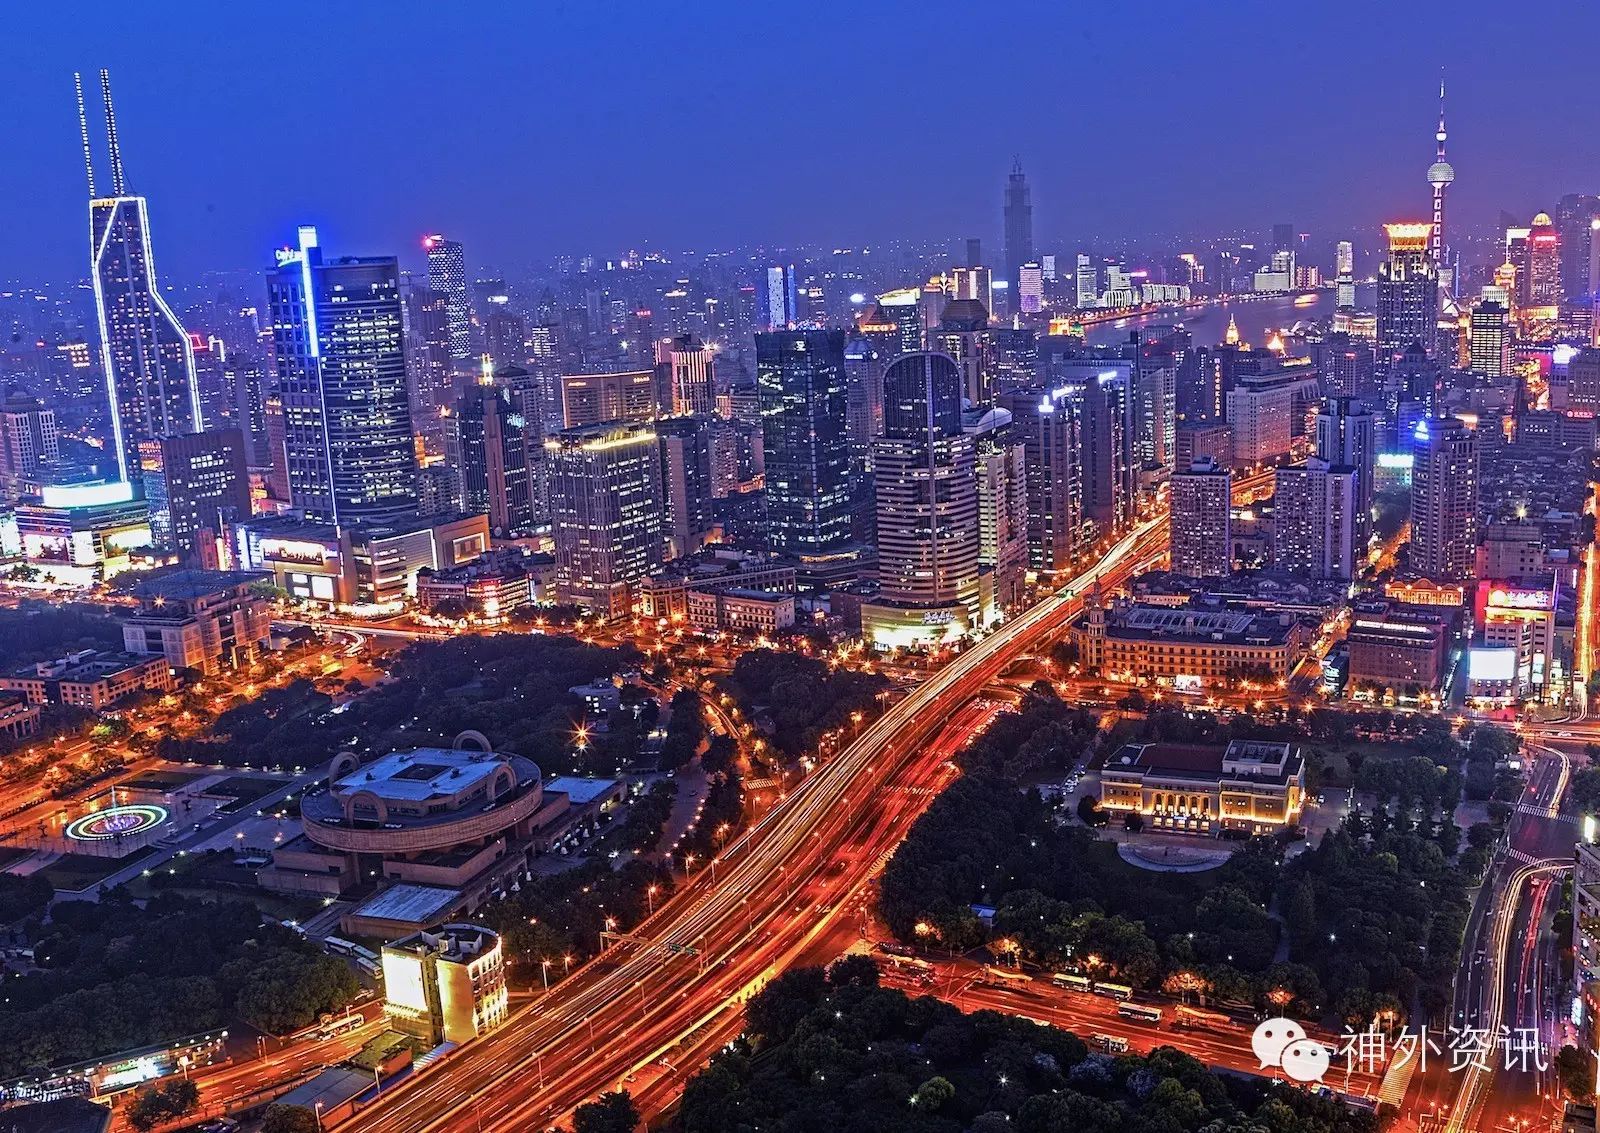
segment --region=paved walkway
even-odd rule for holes
[[[1118,855],[1127,863],[1141,869],[1156,872],[1191,873],[1205,872],[1220,867],[1232,856],[1232,850],[1164,845],[1135,845],[1124,842],[1118,845]]]

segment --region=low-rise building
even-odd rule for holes
[[[21,693],[9,692],[0,692],[0,736],[15,742],[38,734],[42,709]]]
[[[1223,746],[1153,743],[1125,745],[1106,762],[1101,774],[1101,805],[1112,812],[1137,812],[1156,830],[1219,835],[1225,829],[1265,835],[1297,822],[1304,806],[1305,768],[1301,752],[1292,744],[1237,740]]]
[[[270,601],[255,588],[269,577],[259,572],[182,570],[142,582],[135,591],[141,607],[124,620],[124,647],[130,654],[163,656],[173,669],[193,669],[208,674],[249,663],[270,639]]]
[[[1386,690],[1402,698],[1438,692],[1446,676],[1451,620],[1446,614],[1424,607],[1399,608],[1389,603],[1375,603],[1357,607],[1346,637],[1349,659],[1347,687],[1359,694],[1381,694]]]
[[[664,568],[647,577],[639,585],[642,612],[647,618],[688,620],[689,615],[689,595],[691,591],[706,593],[726,588],[792,595],[796,589],[797,568],[794,562],[773,555],[719,546],[708,548],[692,555],[670,561]]]
[[[1252,612],[1219,606],[1158,607],[1121,600],[1108,605],[1092,597],[1087,610],[1071,631],[1080,649],[1085,667],[1110,679],[1130,681],[1148,678],[1179,687],[1199,687],[1216,682],[1244,677],[1284,681],[1300,662],[1315,634],[1316,620],[1297,613]]]
[[[467,923],[450,923],[435,932],[420,932],[386,945],[382,949],[386,1014],[391,1026],[432,1046],[445,1042],[461,1043],[480,1036],[503,1023],[509,1013],[502,944],[499,934],[487,928]]]
[[[795,620],[795,597],[793,593],[782,593],[740,588],[718,588],[710,590],[691,589],[687,595],[688,618],[691,624],[702,630],[731,630],[764,634],[770,634],[793,627]]]
[[[72,705],[98,712],[110,707],[127,696],[140,691],[167,692],[176,687],[177,681],[165,656],[148,656],[126,653],[83,650],[57,659],[26,666],[7,675],[0,675],[0,690],[15,691],[35,705],[55,704]]]
[[[477,614],[485,621],[496,622],[508,619],[514,610],[535,604],[553,602],[555,565],[553,558],[547,555],[496,554],[465,565],[446,570],[422,569],[416,578],[416,599],[418,606],[431,611],[453,602]]]

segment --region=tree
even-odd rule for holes
[[[1077,805],[1077,814],[1080,821],[1087,826],[1103,826],[1109,821],[1109,817],[1099,806],[1098,799],[1092,795],[1085,794],[1081,796]]]
[[[911,1104],[921,1112],[934,1113],[956,1096],[956,1089],[948,1079],[940,1076],[934,1076],[921,1084],[911,1097]]]
[[[1124,815],[1124,828],[1131,833],[1140,833],[1144,827],[1144,817],[1138,810],[1129,810]]]
[[[168,1120],[181,1117],[194,1111],[199,1101],[199,1087],[186,1077],[152,1085],[140,1090],[128,1108],[128,1121],[137,1130],[147,1130]]]
[[[275,1103],[266,1107],[260,1133],[318,1133],[319,1127],[316,1114],[312,1109],[301,1106]]]
[[[603,1093],[597,1101],[579,1106],[574,1115],[573,1133],[633,1133],[642,1119],[628,1091]]]
[[[353,999],[359,990],[359,985],[348,965],[338,958],[282,949],[264,956],[248,956],[229,966],[226,977],[243,979],[235,1002],[240,1015],[253,1026],[270,1033],[281,1034],[306,1026],[324,1014],[340,1010]]]

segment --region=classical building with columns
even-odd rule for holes
[[[1162,831],[1218,835],[1227,830],[1266,835],[1298,821],[1304,804],[1305,772],[1303,755],[1294,744],[1235,740],[1224,746],[1159,743],[1127,744],[1108,759],[1101,773],[1101,806],[1112,812],[1139,812],[1149,828]]]

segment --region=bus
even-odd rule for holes
[[[1162,1009],[1154,1007],[1124,1002],[1117,1007],[1118,1015],[1136,1021],[1159,1025],[1163,1016]]]
[[[1091,1036],[1092,1043],[1108,1053],[1117,1054],[1127,1053],[1129,1049],[1129,1043],[1127,1039],[1118,1036],[1114,1036],[1101,1033],[1096,1033]]]
[[[324,938],[324,947],[331,953],[343,955],[353,955],[356,947],[352,942],[333,936]]]
[[[1086,994],[1091,993],[1092,983],[1089,978],[1069,973],[1055,973],[1052,977],[1052,982],[1068,990]]]
[[[1092,994],[1120,1001],[1126,1001],[1131,999],[1133,993],[1131,987],[1108,982],[1097,982],[1093,984]]]
[[[1175,1007],[1174,1026],[1181,1028],[1207,1029],[1215,1031],[1229,1029],[1233,1024],[1233,1020],[1228,1016],[1218,1013],[1205,1011],[1182,1005]]]
[[[361,1015],[349,1014],[324,1023],[316,1032],[318,1040],[326,1040],[357,1029],[362,1026],[365,1020]]]
[[[1015,984],[1023,982],[1032,982],[1032,977],[1024,973],[1007,968],[990,965],[985,965],[983,969],[986,976],[1002,981],[1001,987],[1007,984]]]

